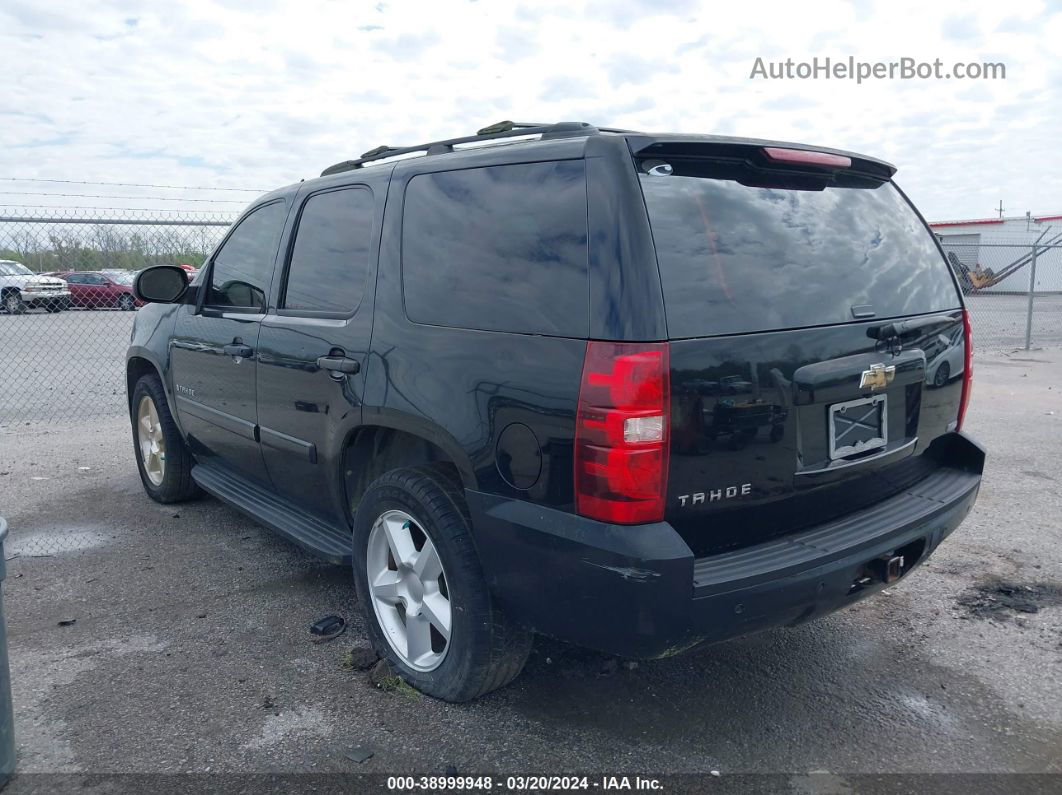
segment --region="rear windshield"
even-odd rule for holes
[[[959,307],[960,300],[947,268],[928,230],[892,183],[853,177],[808,178],[756,171],[746,167],[707,161],[674,164],[671,176],[643,173],[659,162],[640,163],[640,177],[658,257],[670,336],[677,338],[783,329],[934,312]]]

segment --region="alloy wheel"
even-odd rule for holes
[[[419,522],[402,510],[389,510],[377,518],[370,531],[366,558],[367,576],[370,596],[378,623],[391,648],[403,663],[412,669],[423,672],[434,670],[443,662],[451,639],[451,605],[444,569],[436,547]]]
[[[149,395],[144,395],[139,404],[137,414],[137,421],[138,441],[141,453],[143,469],[150,482],[156,487],[162,484],[165,474],[165,441],[162,428],[154,402]]]

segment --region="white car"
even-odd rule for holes
[[[20,263],[10,260],[0,260],[0,306],[8,315],[21,314],[29,308],[44,308],[51,312],[58,312],[70,307],[71,296],[67,284],[62,279],[36,274]]]
[[[934,342],[932,350],[926,352],[929,359],[926,366],[926,382],[935,387],[943,387],[952,379],[963,373],[965,353],[963,331],[961,327],[947,334],[939,334]]]

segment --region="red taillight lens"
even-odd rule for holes
[[[833,168],[849,168],[851,164],[851,158],[830,153],[773,147],[766,147],[762,150],[769,159],[776,162],[815,165]]]
[[[964,309],[963,314],[964,348],[964,364],[961,395],[956,426],[956,430],[962,429],[972,390],[972,357],[973,349],[971,323],[968,311]]]
[[[663,518],[668,466],[670,396],[668,343],[621,343],[589,341],[586,350],[576,421],[575,440],[575,491],[576,513],[590,518],[621,524],[634,524],[658,521]]]

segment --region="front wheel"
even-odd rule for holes
[[[27,308],[21,297],[21,294],[16,290],[12,290],[4,294],[2,301],[4,308],[8,315],[24,314]]]
[[[948,381],[950,377],[950,367],[948,362],[943,362],[935,373],[934,380],[934,386],[939,387],[943,387]]]
[[[118,308],[123,311],[132,311],[135,307],[134,298],[128,294],[122,294],[118,300]]]
[[[160,503],[171,503],[186,500],[198,494],[198,489],[191,477],[192,458],[168,409],[168,404],[161,380],[157,375],[149,374],[140,378],[134,390],[131,405],[131,413],[134,447],[139,473],[145,490],[150,497]]]
[[[372,645],[407,683],[427,694],[451,702],[467,701],[508,684],[520,673],[531,649],[532,633],[508,618],[493,601],[472,542],[469,515],[459,486],[437,470],[426,466],[391,470],[372,483],[361,500],[354,519],[353,540],[354,580]]]

